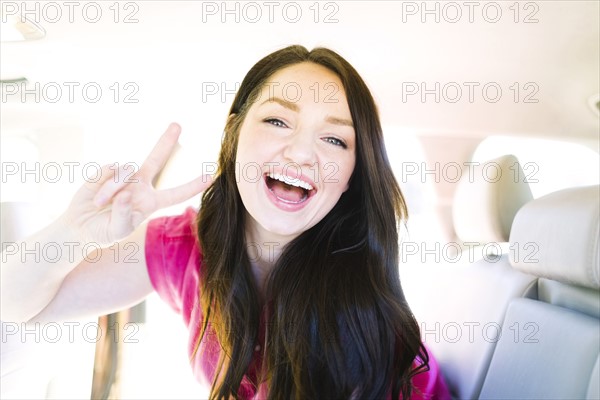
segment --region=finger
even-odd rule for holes
[[[118,240],[128,235],[133,229],[131,221],[132,206],[131,203],[131,194],[127,191],[122,191],[117,194],[114,199],[112,204],[110,224],[110,231],[113,232],[114,236],[113,240]]]
[[[164,166],[176,145],[182,128],[176,123],[171,123],[167,129],[160,138],[144,162],[140,170],[140,175],[146,182],[152,182],[153,179]]]
[[[103,165],[97,175],[92,176],[88,176],[86,173],[85,180],[85,186],[92,190],[96,190],[104,184],[108,180],[114,175],[115,171],[118,167],[118,164],[115,163],[111,164]]]
[[[213,177],[210,175],[203,175],[187,183],[174,188],[159,191],[157,195],[157,204],[159,208],[162,208],[174,205],[184,201],[206,190],[213,182]]]
[[[95,194],[93,201],[96,206],[100,207],[108,203],[111,198],[125,186],[130,183],[140,182],[135,178],[131,177],[135,171],[135,167],[134,164],[125,164],[117,168],[112,169],[108,174],[107,172],[108,177],[104,179],[102,184]]]

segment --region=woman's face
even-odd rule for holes
[[[238,189],[247,212],[247,228],[291,239],[317,224],[335,205],[348,186],[355,164],[355,133],[344,89],[337,75],[326,68],[317,64],[305,62],[284,68],[271,76],[250,108],[240,128],[236,159],[236,176]]]

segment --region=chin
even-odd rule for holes
[[[290,224],[283,220],[278,221],[268,220],[266,221],[261,221],[260,225],[267,231],[272,234],[284,237],[290,237],[295,238],[301,234],[309,228],[297,226],[296,224]]]

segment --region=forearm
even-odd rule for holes
[[[1,255],[0,282],[0,319],[4,321],[21,322],[28,320],[40,312],[54,297],[58,291],[65,277],[85,258],[93,256],[93,251],[99,247],[93,243],[83,243],[76,233],[63,219],[59,218],[51,224],[37,233],[24,240],[16,242],[3,242],[3,250]]]

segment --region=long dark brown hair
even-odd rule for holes
[[[418,325],[407,304],[400,283],[398,265],[398,227],[407,217],[406,205],[388,161],[376,105],[367,86],[352,66],[335,52],[321,47],[310,51],[301,46],[291,46],[270,54],[253,66],[244,79],[231,107],[219,158],[219,170],[213,185],[204,193],[198,219],[198,233],[203,256],[200,280],[200,304],[204,317],[196,350],[208,329],[215,329],[222,350],[211,393],[213,399],[236,397],[242,380],[252,360],[258,335],[261,313],[267,315],[263,368],[256,384],[266,380],[269,399],[340,398],[383,398],[387,396],[409,398],[412,389],[410,377],[428,368],[428,355],[421,342]],[[236,185],[235,158],[240,128],[249,108],[268,78],[281,69],[301,62],[311,62],[324,66],[337,74],[345,90],[356,136],[356,164],[347,190],[334,207],[320,222],[291,241],[283,250],[266,282],[266,306],[261,305],[258,289],[253,277],[245,239],[245,209]]]

